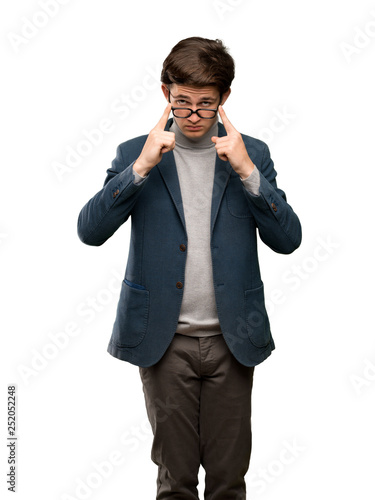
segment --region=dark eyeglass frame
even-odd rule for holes
[[[218,111],[218,107],[220,106],[222,98],[222,94],[220,94],[220,100],[217,108],[215,109],[204,108],[200,108],[194,111],[190,108],[178,107],[171,107],[172,112],[174,117],[176,117],[175,112],[175,110],[185,110],[190,111],[190,114],[183,118],[189,118],[192,114],[196,113],[199,118],[204,119],[213,119],[215,118]],[[215,112],[214,116],[210,117],[205,117],[200,115],[198,111],[210,111]],[[169,93],[169,97],[168,98],[170,104],[170,96],[175,97],[171,94],[170,89],[168,89]],[[177,118],[182,118],[182,117],[177,116]]]

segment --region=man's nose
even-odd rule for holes
[[[196,114],[198,113],[194,113],[187,119],[193,123],[195,123],[200,120],[200,117]]]

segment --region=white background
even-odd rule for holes
[[[278,173],[278,186],[285,191],[303,226],[303,245],[291,255],[279,255],[259,243],[260,260],[276,351],[255,369],[253,396],[253,451],[247,477],[248,499],[373,499],[375,388],[375,350],[373,316],[373,216],[375,3],[357,0],[317,0],[313,3],[294,0],[240,0],[172,2],[96,0],[46,1],[20,0],[1,3],[2,111],[0,246],[1,284],[1,495],[7,490],[7,384],[17,384],[18,407],[17,490],[19,499],[155,499],[157,466],[150,459],[152,439],[137,367],[108,355],[107,350],[128,253],[130,223],[123,225],[103,247],[88,247],[79,241],[75,227],[80,209],[102,186],[119,143],[150,131],[166,107],[158,79],[164,58],[178,41],[191,35],[222,39],[236,61],[236,77],[225,110],[237,130],[267,141]],[[85,132],[102,127],[104,119],[109,129],[69,167],[67,161],[68,151],[84,149]],[[204,471],[201,467],[199,490],[203,500]],[[56,164],[68,166],[60,176]]]

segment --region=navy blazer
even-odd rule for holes
[[[143,367],[152,366],[162,357],[175,335],[182,301],[186,259],[189,247],[180,188],[173,151],[163,154],[161,162],[152,168],[145,180],[138,184],[134,183],[133,164],[140,154],[147,137],[143,135],[122,143],[117,148],[117,155],[107,173],[103,188],[82,208],[78,218],[78,234],[83,243],[100,246],[131,216],[131,235],[128,259],[119,299],[116,317],[107,351],[114,357]],[[276,184],[276,173],[268,147],[263,141],[242,134],[248,154],[260,172],[260,193],[258,197],[246,190],[240,178],[229,163],[216,158],[211,210],[211,249],[214,289],[218,316],[222,333],[230,350],[240,363],[247,366],[255,366],[267,358],[275,347],[265,306],[263,285],[258,262],[256,227],[262,241],[277,253],[288,254],[292,252],[301,244],[301,226],[298,218],[286,200],[285,194]],[[226,135],[225,127],[219,123],[218,137]],[[169,119],[164,130],[168,131],[173,119]]]

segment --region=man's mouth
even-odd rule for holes
[[[199,130],[203,127],[201,126],[186,126],[186,128],[193,131],[195,130]]]

